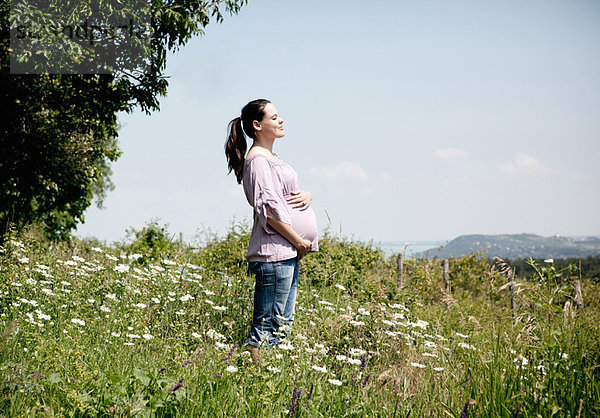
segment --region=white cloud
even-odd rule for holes
[[[515,155],[515,157],[510,162],[496,164],[498,169],[502,174],[513,176],[522,173],[547,174],[550,170],[542,164],[536,157],[520,152]]]
[[[368,181],[368,176],[366,172],[359,163],[344,161],[342,161],[333,166],[328,166],[314,167],[310,168],[310,174],[328,179],[335,180],[341,179],[344,180],[358,180],[364,182]]]
[[[442,148],[438,149],[431,154],[435,159],[445,161],[456,160],[461,159],[467,157],[467,153],[464,149],[453,147]]]

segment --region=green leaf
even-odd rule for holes
[[[135,369],[134,370],[134,377],[141,382],[144,386],[148,386],[151,380],[151,378],[148,373],[145,370],[137,368]]]
[[[53,373],[48,376],[48,379],[51,384],[59,383],[62,382],[62,379],[58,373]]]

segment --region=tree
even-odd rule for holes
[[[144,32],[148,42],[141,42],[135,53],[144,53],[141,60],[117,50],[115,62],[103,73],[77,74],[77,64],[87,59],[97,58],[102,51],[89,50],[74,41],[66,40],[63,53],[55,56],[52,48],[35,50],[37,44],[23,46],[9,40],[18,22],[43,22],[46,27],[60,26],[60,17],[71,16],[71,23],[84,17],[97,20],[116,13],[117,5],[121,17],[138,16],[140,11],[133,2],[73,2],[61,0],[32,1],[14,0],[11,9],[7,0],[0,2],[0,106],[5,116],[0,124],[0,235],[12,223],[18,228],[31,223],[40,223],[50,237],[64,236],[82,220],[84,211],[96,200],[99,206],[107,191],[112,187],[110,166],[120,155],[117,144],[117,112],[132,112],[138,108],[147,113],[159,110],[159,98],[165,95],[168,84],[165,74],[167,53],[176,51],[195,35],[201,34],[211,20],[223,22],[223,10],[236,15],[247,0],[206,1],[190,0],[136,0],[148,6],[149,18]],[[11,74],[10,60],[19,59],[39,74]],[[57,62],[66,74],[50,74]],[[94,4],[95,10],[88,10],[90,4]]]

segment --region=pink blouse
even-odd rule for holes
[[[312,242],[311,251],[318,251],[317,228],[316,217],[311,205],[305,210],[293,209],[286,199],[292,192],[299,190],[297,178],[297,174],[293,168],[282,160],[274,160],[262,154],[255,154],[246,160],[243,173],[243,185],[245,194],[249,203],[254,209],[254,221],[247,254],[246,261],[255,261],[272,262],[295,258],[297,254],[296,248],[285,238],[272,228],[267,222],[267,206],[269,208],[273,217],[278,220],[289,225],[303,238]]]

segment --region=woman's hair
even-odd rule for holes
[[[242,183],[243,170],[247,148],[247,144],[245,134],[250,138],[255,139],[255,132],[253,126],[253,120],[261,121],[264,117],[264,108],[270,101],[263,99],[258,99],[250,102],[243,107],[241,112],[241,116],[235,118],[228,124],[228,137],[225,146],[225,152],[228,164],[229,172],[234,171],[238,183]]]

